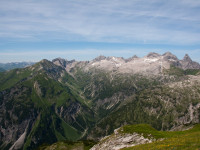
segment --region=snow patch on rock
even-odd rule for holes
[[[27,131],[29,124],[28,124],[24,132],[19,138],[12,146],[9,150],[16,150],[22,148],[22,147],[24,143],[24,141],[26,137]]]

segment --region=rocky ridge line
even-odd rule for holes
[[[135,146],[141,144],[151,143],[152,142],[156,140],[153,138],[145,138],[141,135],[136,133],[130,134],[126,133],[122,133],[123,128],[117,128],[119,129],[115,129],[113,134],[109,136],[107,136],[100,140],[100,142],[92,147],[90,150],[119,150],[123,148]]]
[[[135,55],[134,56],[127,59],[125,59],[122,57],[110,57],[100,56],[96,58],[91,61],[77,61],[73,60],[69,61],[64,59],[58,58],[54,59],[52,62],[57,65],[63,67],[69,74],[73,68],[77,67],[82,68],[85,72],[89,71],[94,68],[97,69],[111,72],[124,73],[129,73],[134,74],[138,73],[146,75],[154,74],[155,75],[162,73],[164,69],[170,69],[171,64],[172,65],[179,68],[184,70],[191,69],[200,69],[200,64],[194,61],[193,62],[187,53],[184,57],[183,60],[179,60],[176,56],[169,52],[167,52],[162,55],[155,53],[151,52],[146,56],[140,58]]]

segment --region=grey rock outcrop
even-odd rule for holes
[[[57,59],[53,59],[52,62],[57,65],[65,68],[67,63],[66,64],[67,60],[60,58],[55,58]]]
[[[93,146],[90,150],[119,150],[123,148],[135,146],[136,145],[150,143],[156,139],[154,139],[144,138],[143,136],[136,133],[131,134],[125,133],[121,133],[118,131],[123,129],[119,128],[117,129],[116,129],[112,135],[104,137],[99,143]]]
[[[152,52],[151,52],[146,56],[149,58],[156,58],[162,55],[160,55],[160,54]]]
[[[106,57],[102,55],[101,55],[97,57],[92,61],[100,61],[106,59]]]
[[[186,54],[183,59],[183,60],[180,61],[182,68],[182,69],[186,70],[187,69],[200,69],[200,67],[199,63],[192,61],[192,59],[188,56],[190,55]]]

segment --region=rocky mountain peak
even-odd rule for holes
[[[139,57],[135,55],[131,57],[127,59],[126,58],[126,62],[132,61],[133,60],[139,58]]]
[[[53,59],[52,62],[57,61],[63,61],[67,60],[60,57]]]
[[[189,57],[188,53],[187,55],[186,53],[183,59],[183,60],[180,61],[182,66],[182,69],[186,70],[187,69],[200,69],[200,64],[196,62],[192,61],[193,60]]]
[[[133,56],[133,57],[130,58],[138,58],[138,56],[136,55]]]
[[[97,57],[93,60],[95,61],[99,61],[104,60],[107,58],[105,56],[101,55]]]
[[[52,62],[57,65],[59,66],[66,67],[66,61],[68,61],[62,58],[55,58],[57,59],[53,59]]]
[[[192,59],[188,56],[190,55],[186,54],[185,55],[183,59],[183,61],[192,62]]]
[[[47,70],[57,68],[58,66],[53,64],[52,62],[46,59],[44,59],[39,62],[31,66],[30,65],[31,70],[36,70],[34,71],[38,70],[37,71],[43,70]]]
[[[167,52],[162,55],[164,59],[165,60],[169,60],[178,61],[178,58],[170,52]]]
[[[39,63],[46,63],[50,62],[50,61],[46,59],[42,59]]]
[[[51,61],[53,62],[57,61],[62,62],[67,61],[67,60],[59,57],[54,59]]]
[[[38,64],[44,68],[50,68],[48,67],[52,66],[52,62],[46,59],[44,59],[34,65],[35,66],[39,65]]]
[[[164,56],[174,56],[171,52],[167,52],[162,55]]]
[[[57,58],[51,61],[55,64],[55,65],[60,66],[63,68],[65,68],[70,64],[74,63],[76,61],[74,59],[69,61],[66,59],[61,58]]]
[[[124,61],[124,58],[122,57],[117,57],[111,56],[113,57],[107,57],[106,60],[110,61],[119,62],[120,61]]]
[[[154,52],[150,52],[147,56],[149,58],[153,58],[161,56],[160,54]]]
[[[57,65],[50,61],[46,59],[44,59],[34,65],[30,67],[39,71],[40,70],[47,70],[45,71],[57,70],[61,68],[59,65]]]

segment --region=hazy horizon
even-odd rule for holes
[[[65,59],[69,61],[71,60],[82,61],[91,61],[91,60],[96,58],[96,57],[103,56],[108,57],[112,57],[114,56],[112,55],[103,55],[101,54],[97,56],[91,59],[83,60],[72,59],[68,59],[63,57],[56,57],[52,59],[44,58],[37,61],[18,61],[4,62],[0,62],[1,63],[3,64],[6,63],[4,64],[9,63],[20,63],[27,62],[30,63],[28,62],[33,63],[38,62],[44,59],[46,59],[50,61],[52,61],[54,59],[58,58]],[[154,51],[150,52],[142,56],[137,55],[135,54],[128,57],[116,56],[113,57],[117,57],[121,57],[125,59],[131,58],[132,57],[136,55],[136,56],[140,58],[143,57],[147,56],[149,53],[155,53],[153,52]],[[176,57],[180,60],[181,60],[185,57],[180,58],[178,57]],[[163,55],[164,53],[158,53],[157,51],[158,54]],[[170,51],[166,51],[165,53],[168,52],[172,53]],[[194,62],[196,60],[194,60],[191,58]],[[188,53],[184,54],[184,56],[187,54]],[[190,58],[190,55],[189,56]]]

